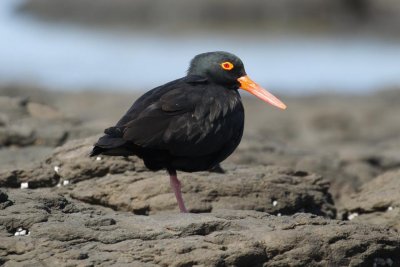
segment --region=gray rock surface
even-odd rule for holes
[[[390,171],[377,177],[362,187],[361,191],[350,196],[344,199],[344,208],[341,212],[344,219],[351,219],[358,222],[375,224],[378,225],[385,225],[397,229],[400,233],[400,170],[395,171]]]
[[[124,266],[383,266],[399,266],[399,223],[400,118],[399,93],[395,91],[377,95],[352,97],[324,96],[288,99],[289,110],[280,113],[258,101],[244,98],[247,119],[245,135],[239,149],[222,164],[226,174],[205,173],[178,174],[183,183],[184,197],[191,211],[199,214],[183,215],[176,213],[176,201],[170,189],[167,175],[163,172],[148,172],[137,158],[102,157],[90,159],[87,155],[97,137],[71,141],[49,153],[50,146],[30,146],[11,145],[0,149],[0,187],[7,187],[0,190],[0,265],[13,266]],[[71,117],[76,117],[84,123],[68,128],[68,138],[98,134],[105,128],[113,124],[132,102],[135,97],[110,93],[48,93],[44,91],[30,97],[34,103],[45,101]],[[2,114],[0,127],[7,127],[20,118],[35,121],[47,106],[29,108],[20,104],[23,98],[14,97],[0,108]],[[45,117],[40,120],[51,121],[63,128],[58,119]],[[12,189],[22,184],[28,182],[29,189]],[[340,221],[332,220],[336,208],[339,212]],[[14,89],[9,91],[15,96],[26,94]],[[308,214],[293,214],[297,212],[308,212]],[[146,218],[137,214],[150,214]],[[329,193],[333,195],[335,207]],[[312,213],[326,217],[315,217]]]
[[[394,90],[366,96],[339,96],[335,95],[319,96],[313,96],[296,99],[288,99],[287,104],[291,108],[284,112],[268,109],[261,103],[254,101],[244,101],[247,118],[245,135],[239,149],[227,160],[236,164],[257,165],[280,165],[319,174],[331,182],[331,191],[336,204],[340,208],[342,197],[359,191],[362,185],[370,181],[379,175],[391,170],[400,169],[400,108],[398,104],[400,100],[399,90]]]
[[[191,174],[185,173],[179,173],[182,184],[182,190],[189,212],[208,212],[218,209],[232,209],[266,211],[272,214],[293,214],[297,212],[307,212],[334,218],[336,213],[331,196],[328,192],[329,184],[319,176],[299,171],[295,172],[286,168],[273,166],[267,167],[256,167],[250,168],[243,166],[226,166],[226,174],[218,174],[203,172]],[[137,214],[151,214],[171,210],[177,210],[176,200],[170,188],[168,176],[165,172],[128,172],[121,175],[110,175],[102,178],[89,180],[71,186],[70,193],[73,198],[92,204],[100,204],[118,210],[132,211]]]
[[[0,174],[0,185],[11,187],[19,187],[21,182],[28,182],[30,188],[49,186],[62,185],[67,181],[69,187],[59,189],[75,198],[93,204],[100,204],[117,210],[132,211],[137,214],[150,214],[170,210],[175,210],[177,207],[175,198],[170,188],[168,177],[165,172],[150,172],[146,170],[141,160],[135,157],[124,158],[103,156],[90,158],[88,154],[97,137],[92,137],[81,140],[71,141],[56,149],[50,158],[28,169],[13,170]],[[223,174],[205,172],[192,174],[180,173],[180,178],[183,184],[184,197],[191,212],[206,212],[223,208],[265,211],[275,214],[293,214],[297,212],[308,212],[333,218],[337,214],[329,191],[329,184],[319,176],[305,172],[275,166],[265,167],[261,166],[249,168],[244,166],[227,165],[227,172]]]
[[[5,209],[7,207],[12,205],[14,203],[8,199],[8,195],[4,192],[1,189],[0,191],[0,209]]]
[[[319,151],[300,148],[269,141],[260,142],[261,137],[255,137],[243,143],[229,161],[238,164],[244,164],[248,166],[261,165],[276,165],[287,166],[295,169],[313,173],[317,173],[321,175],[331,183],[330,191],[332,194],[338,207],[342,206],[342,198],[359,191],[364,184],[372,180],[377,176],[388,171],[393,170],[400,169],[400,148],[399,144],[387,143],[389,144],[375,144],[368,147],[338,145],[334,150],[326,147],[324,151]]]
[[[148,216],[140,216],[124,212],[117,212],[98,206],[90,206],[70,200],[47,189],[32,190],[11,190],[7,193],[14,204],[0,211],[0,253],[1,263],[5,266],[180,266],[398,266],[400,262],[400,236],[396,232],[380,227],[326,219],[308,214],[299,214],[279,217],[260,212],[250,211],[219,210],[209,214],[163,214]]]
[[[18,147],[12,146],[10,147],[4,147],[0,149],[0,168],[2,173],[8,170],[26,169],[33,164],[38,163],[44,160],[52,154],[54,147],[46,146],[34,146]]]
[[[67,118],[54,108],[47,105],[29,101],[28,99],[13,97],[0,96],[0,146],[9,146],[14,145],[18,146],[39,145],[43,145],[54,146],[62,144],[66,139],[68,135],[68,129],[77,123],[77,122]]]
[[[72,182],[77,182],[97,177],[101,177],[107,174],[123,173],[127,171],[140,171],[144,170],[144,166],[141,160],[136,157],[113,157],[109,156],[89,157],[89,154],[94,144],[97,140],[99,136],[93,136],[88,138],[71,141],[60,147],[55,149],[53,154],[51,156],[45,163],[47,165],[52,166],[52,168],[59,167],[58,173],[61,178],[70,180]]]
[[[47,186],[54,186],[61,181],[66,179],[72,182],[77,182],[79,181],[103,176],[107,174],[122,173],[128,170],[135,170],[137,166],[142,166],[138,170],[144,166],[140,163],[136,157],[129,158],[117,157],[108,157],[104,156],[100,157],[107,160],[97,160],[97,158],[91,158],[88,156],[91,148],[97,137],[75,140],[69,142],[63,146],[56,148],[51,156],[47,159],[32,166],[7,171],[0,173],[0,186],[9,187],[19,187],[22,182],[28,182],[30,188],[35,188]]]

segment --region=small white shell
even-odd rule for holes
[[[60,168],[59,166],[54,166],[54,170],[58,175]]]
[[[25,189],[29,188],[29,186],[28,182],[25,182],[21,183],[20,187],[21,189]]]
[[[348,215],[348,220],[352,220],[356,217],[360,215],[359,214],[355,212],[356,213],[352,213]]]
[[[21,236],[30,235],[30,232],[28,230],[20,228],[18,228],[16,232],[15,231],[14,236]]]

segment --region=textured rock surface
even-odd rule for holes
[[[245,134],[239,149],[223,164],[226,174],[197,173],[193,174],[178,173],[183,182],[184,197],[192,212],[213,212],[209,213],[182,215],[176,213],[176,202],[169,187],[167,175],[163,172],[148,172],[137,158],[86,157],[96,137],[71,141],[49,153],[49,146],[3,146],[0,150],[0,187],[8,187],[0,189],[0,262],[8,266],[91,266],[95,265],[144,266],[399,266],[399,220],[400,118],[400,94],[395,91],[369,96],[345,97],[335,96],[288,99],[289,109],[284,113],[267,107],[260,101],[244,99],[247,120]],[[99,133],[116,121],[135,98],[115,94],[82,92],[77,94],[40,92],[30,98],[50,103],[60,109],[63,114],[79,118],[83,123],[68,129],[69,136],[86,136]],[[329,189],[333,194],[340,221],[331,220],[335,210],[328,191],[327,180],[333,185]],[[17,120],[29,112],[26,107],[6,113]],[[326,218],[302,214],[292,214],[301,211],[322,215]],[[19,186],[27,181],[30,189],[12,189]],[[15,105],[10,101],[0,109]],[[2,128],[10,120],[2,118]],[[31,113],[30,121],[41,112]],[[21,94],[13,88],[10,92],[15,95]],[[133,213],[151,216],[138,216]]]
[[[171,191],[168,178],[165,172],[152,172],[146,171],[141,160],[135,157],[105,157],[91,158],[87,155],[97,137],[71,141],[61,147],[57,148],[50,158],[27,170],[14,170],[0,174],[0,185],[11,187],[19,187],[21,182],[28,182],[30,188],[61,185],[66,181],[71,184],[65,192],[75,198],[93,204],[99,204],[119,210],[130,211],[139,214],[150,214],[177,208],[175,197]],[[262,166],[249,168],[244,166],[231,166],[227,165],[226,174],[219,174],[206,172],[192,174],[180,173],[185,199],[189,208],[193,212],[206,212],[223,208],[265,211],[275,214],[293,214],[297,212],[308,212],[333,218],[337,214],[328,190],[330,185],[319,176],[300,171],[296,171],[286,168],[273,166],[267,167]]]
[[[46,105],[33,102],[23,98],[0,96],[0,146],[8,146],[15,145],[19,146],[38,145],[43,145],[54,146],[62,144],[66,139],[68,135],[68,129],[77,124],[77,122],[67,118],[61,114],[58,110]]]
[[[334,218],[336,213],[331,197],[328,192],[329,184],[319,176],[275,166],[250,168],[243,166],[231,167],[227,166],[225,174],[217,174],[205,172],[192,174],[180,173],[180,179],[182,183],[182,190],[188,209],[192,212],[209,212],[216,209],[238,209],[264,211],[274,214],[293,214],[297,212],[307,212]],[[177,210],[176,200],[170,188],[168,177],[165,172],[128,172],[123,175],[111,175],[98,179],[85,181],[71,186],[70,193],[72,197],[88,203],[104,205],[119,210],[132,211],[137,214],[151,214],[168,210]]]
[[[352,195],[345,199],[344,200],[344,205],[343,218],[350,218],[358,222],[375,224],[380,225],[385,225],[397,229],[400,233],[400,171],[391,171],[379,176],[363,186],[360,192]]]
[[[249,165],[269,164],[287,166],[297,169],[320,174],[331,182],[331,191],[336,203],[340,207],[342,197],[358,191],[361,186],[386,171],[400,169],[400,108],[398,104],[400,100],[398,90],[367,96],[313,96],[286,101],[291,110],[281,112],[271,109],[266,110],[262,103],[254,101],[245,102],[245,108],[247,116],[246,129],[243,141],[236,152],[227,161]]]
[[[55,186],[59,181],[66,180],[73,182],[99,177],[112,173],[122,173],[128,170],[135,170],[137,166],[142,166],[136,170],[143,169],[143,164],[135,157],[126,158],[120,157],[110,157],[90,158],[88,155],[92,146],[96,139],[96,137],[75,140],[69,142],[63,146],[55,149],[53,154],[46,160],[29,167],[25,168],[7,171],[0,173],[0,186],[13,187],[19,187],[22,182],[28,182],[30,188],[34,188],[46,186]]]
[[[8,198],[8,195],[4,192],[1,190],[0,191],[0,209],[4,209],[9,206],[13,204],[12,201],[11,202]]]
[[[342,198],[347,196],[360,190],[363,184],[367,183],[386,171],[400,169],[400,145],[394,143],[375,145],[371,144],[369,148],[361,147],[337,146],[337,148],[332,148],[324,147],[325,151],[314,151],[307,149],[301,149],[275,142],[265,142],[261,143],[261,137],[255,137],[252,141],[248,141],[242,144],[238,151],[228,161],[249,166],[257,165],[281,165],[308,172],[318,173],[331,182],[330,190],[338,206],[342,206]]]
[[[83,180],[90,179],[94,177],[101,177],[107,174],[122,173],[129,170],[141,171],[145,168],[141,160],[136,157],[118,157],[102,156],[90,158],[89,155],[94,143],[98,140],[98,136],[88,138],[76,140],[69,142],[63,146],[56,149],[50,158],[46,160],[46,164],[54,168],[59,167],[58,173],[63,179],[67,179],[71,181],[76,182]]]
[[[400,262],[400,235],[390,230],[373,226],[325,219],[311,215],[303,214],[279,217],[259,212],[247,211],[220,210],[210,214],[164,214],[148,216],[141,216],[78,203],[48,191],[50,189],[39,189],[32,191],[11,190],[8,197],[15,203],[0,212],[0,257],[4,266],[106,266],[114,265],[123,266],[289,266],[373,266],[375,262],[384,263],[376,266],[398,266]],[[14,235],[22,229],[26,235]]]

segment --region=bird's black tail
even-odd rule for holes
[[[96,156],[102,154],[106,155],[121,156],[126,156],[134,154],[128,142],[122,138],[123,136],[123,129],[116,127],[110,127],[104,131],[105,135],[99,138],[99,140],[95,143],[93,148],[89,155],[91,157]]]
[[[100,147],[95,145],[89,155],[91,157],[92,157],[102,154],[102,153],[104,150],[104,149]]]

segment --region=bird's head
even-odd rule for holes
[[[205,77],[213,82],[227,87],[236,89],[241,88],[256,96],[264,101],[282,109],[286,109],[286,105],[266,90],[250,79],[245,70],[243,63],[240,58],[230,53],[221,51],[210,52],[199,54],[192,59],[188,72],[188,75],[196,75]]]

